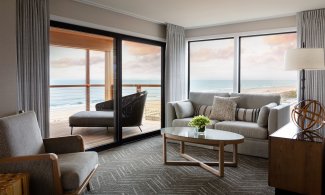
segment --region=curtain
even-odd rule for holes
[[[26,111],[35,111],[43,137],[49,137],[49,105],[48,100],[49,90],[48,85],[49,87],[49,4],[48,0],[17,0],[17,56],[18,102],[18,109]]]
[[[166,102],[181,100],[187,98],[186,78],[187,78],[186,72],[185,61],[186,44],[185,43],[185,28],[171,24],[167,24],[166,43],[166,65],[165,71],[166,79],[165,96]]]
[[[304,11],[297,14],[297,20],[298,24],[297,28],[298,46],[300,48],[304,44],[306,48],[325,48],[325,9],[320,9],[316,10]],[[305,99],[311,99],[316,100],[320,102],[325,106],[325,70],[306,70],[305,91]],[[325,136],[325,128],[322,128],[323,134]]]

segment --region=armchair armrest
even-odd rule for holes
[[[281,104],[277,106],[270,109],[270,111],[268,121],[268,134],[270,135],[276,131],[286,124],[290,122],[290,105],[288,104]]]
[[[51,153],[49,154],[43,154],[27,156],[10,157],[2,158],[0,160],[0,173],[28,173],[30,180],[30,194],[62,194],[62,188],[60,178],[60,172],[58,164],[58,158],[56,154]]]
[[[109,100],[104,102],[98,103],[95,105],[96,111],[101,111],[114,110],[114,102],[113,100]]]
[[[180,100],[182,101],[178,101],[168,102],[166,106],[166,116],[165,114],[166,122],[166,127],[172,127],[172,124],[173,120],[177,118],[174,106],[177,102],[185,102],[190,100]]]
[[[60,137],[43,139],[43,141],[45,148],[46,153],[50,153],[61,154],[79,152],[84,152],[84,147],[83,138],[79,135],[74,135],[72,136]]]

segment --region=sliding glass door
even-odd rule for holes
[[[114,73],[113,75],[115,57],[114,38],[58,28],[51,28],[50,65],[50,136],[54,137],[70,135],[71,131],[69,124],[69,117],[81,111],[95,111],[95,104],[114,99]],[[89,127],[82,125],[73,128],[72,134],[78,134],[83,136],[86,149],[100,146],[106,144],[116,142],[116,129],[113,125],[107,129],[106,127]],[[110,120],[114,121],[114,117]]]
[[[122,137],[126,138],[141,134],[159,130],[161,127],[161,119],[162,111],[161,113],[162,95],[162,55],[162,49],[161,45],[158,45],[140,42],[123,40],[122,43],[122,115]]]
[[[164,123],[164,92],[164,70],[164,57],[165,43],[90,28],[58,22],[51,21],[50,38],[50,132],[51,137],[71,135],[69,118],[77,113],[87,111],[84,115],[95,115],[99,113],[96,109],[96,104],[109,101],[109,109],[105,103],[104,114],[111,113],[110,121],[113,121],[109,128],[99,124],[89,123],[93,119],[81,118],[82,124],[73,127],[72,135],[82,135],[87,149],[100,147],[104,148],[110,145],[116,145],[155,134],[159,134],[160,130]],[[99,122],[104,121],[100,117]]]

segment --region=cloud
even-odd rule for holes
[[[51,60],[50,63],[52,68],[68,68],[81,66],[85,66],[86,64],[86,59],[84,58],[78,58],[64,57],[55,60]],[[90,58],[90,63],[92,64],[105,63],[105,55],[91,55]]]
[[[141,43],[125,41],[123,41],[123,47],[129,51],[127,52],[131,55],[151,55],[156,53],[160,53],[161,51],[161,47],[157,46],[149,45]]]
[[[145,79],[149,77],[155,78],[154,77],[161,74],[161,57],[160,53],[155,55],[146,56],[142,56],[134,60],[131,60],[123,63],[123,74],[126,79],[131,77],[134,78],[138,78]]]
[[[234,57],[234,48],[233,46],[229,46],[229,47],[222,49],[218,49],[214,50],[210,48],[201,48],[195,51],[192,51],[191,54],[191,62],[204,62],[213,60],[218,59],[230,59]]]
[[[280,36],[278,35],[273,35],[265,36],[263,37],[263,41],[267,44],[271,46],[275,45],[276,46],[282,45],[283,44],[287,44],[289,42],[296,42],[297,38],[297,37],[296,33],[292,33],[288,34],[284,34]]]
[[[290,48],[294,48],[295,42],[288,42],[275,46],[275,45],[271,47],[267,50],[261,51],[257,51],[253,53],[244,54],[246,50],[243,51],[242,55],[242,60],[243,68],[247,68],[264,69],[272,69],[274,68],[279,69],[283,66],[284,62],[284,56],[286,51]]]
[[[75,66],[85,66],[85,58],[77,58],[63,57],[65,58],[60,58],[56,60],[51,60],[50,63],[52,68],[65,68]]]
[[[103,54],[99,55],[101,54],[97,55],[98,54],[94,55],[91,55],[90,58],[90,64],[105,63],[105,55]]]

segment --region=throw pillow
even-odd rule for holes
[[[242,121],[253,122],[257,122],[260,110],[261,109],[249,109],[241,108],[237,108],[236,111],[236,117],[235,117],[237,121]]]
[[[188,117],[192,117],[194,114],[194,109],[192,103],[188,101],[184,102],[178,102],[174,104],[176,105],[174,105],[177,118],[180,119]]]
[[[196,105],[194,111],[195,109],[194,114],[194,116],[202,115],[208,117],[210,116],[212,108],[212,106],[204,105]]]
[[[271,108],[277,106],[277,104],[275,103],[270,103],[266,105],[261,108],[258,118],[257,122],[258,126],[263,127],[267,127],[268,125],[268,119],[270,111]]]
[[[234,121],[235,119],[235,114],[237,105],[237,101],[241,98],[239,97],[223,97],[215,96],[214,99],[212,109],[210,116],[210,119],[214,120],[225,121],[223,120],[230,121]]]

